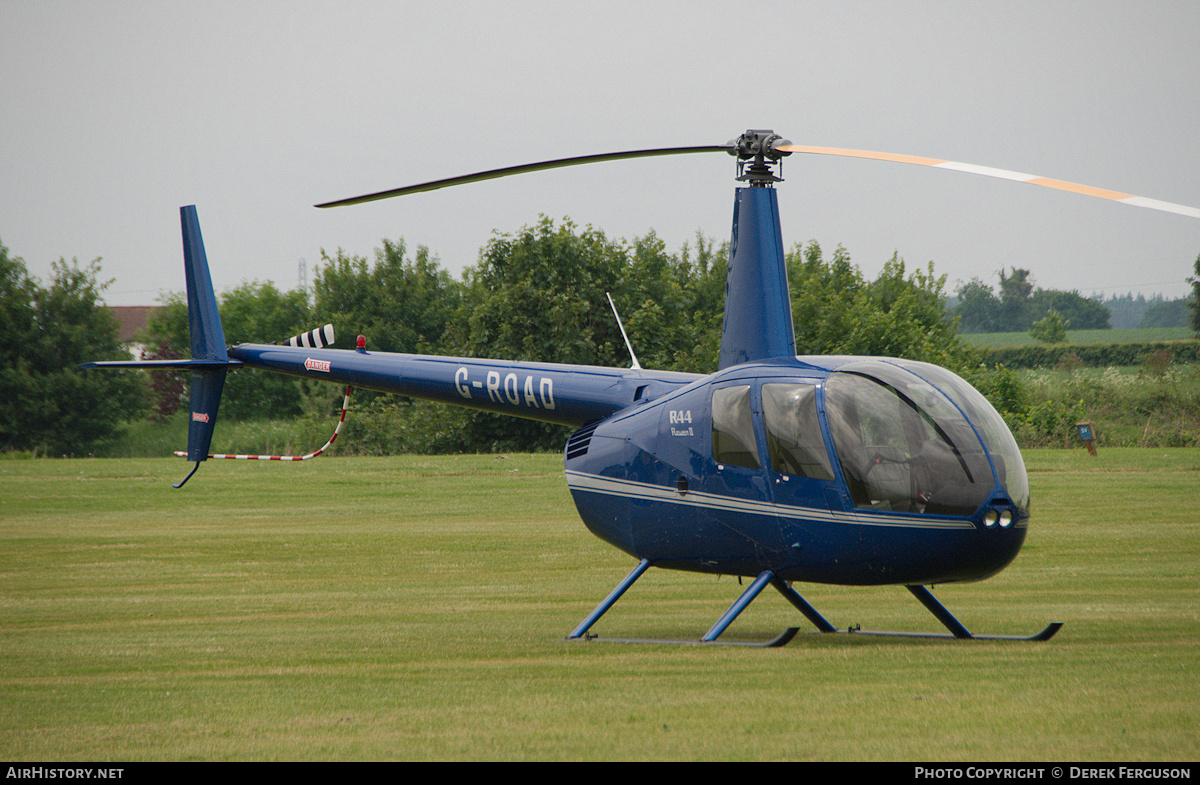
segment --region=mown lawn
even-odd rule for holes
[[[14,760],[1195,760],[1200,752],[1200,582],[1196,568],[1200,555],[1200,450],[1102,450],[1096,459],[1079,450],[1027,452],[1036,506],[1027,545],[1012,567],[987,582],[934,589],[941,600],[975,632],[1030,633],[1055,620],[1067,626],[1049,643],[924,641],[809,634],[775,650],[567,642],[562,639],[632,567],[632,560],[591,536],[575,516],[557,455],[325,458],[298,465],[210,462],[180,491],[184,462],[166,459],[0,460],[0,757]],[[736,580],[651,570],[598,625],[601,635],[699,637],[741,591]],[[901,588],[804,587],[800,591],[839,628],[937,630],[940,626]],[[724,636],[761,639],[804,621],[775,592],[766,592]]]

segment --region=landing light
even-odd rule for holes
[[[1011,528],[1015,520],[1015,514],[1013,510],[1009,509],[998,510],[993,508],[986,511],[983,516],[982,520],[986,529],[993,529],[998,526],[1003,529]]]

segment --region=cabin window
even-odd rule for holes
[[[762,401],[769,459],[772,469],[778,473],[832,481],[833,473],[819,424],[816,402],[816,387],[811,384],[770,383],[762,385]]]
[[[753,469],[761,467],[753,427],[751,407],[751,389],[748,385],[721,388],[714,390],[712,400],[712,432],[713,454],[717,463]]]

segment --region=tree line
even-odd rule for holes
[[[312,290],[283,291],[270,282],[247,282],[218,296],[227,342],[274,343],[331,321],[344,347],[362,333],[373,350],[609,366],[629,365],[630,357],[605,297],[610,293],[643,366],[708,374],[717,368],[723,311],[728,245],[701,236],[673,252],[652,232],[631,241],[610,238],[600,229],[545,218],[514,233],[495,235],[460,279],[450,275],[424,245],[410,250],[404,240],[384,240],[372,258],[323,251]],[[5,316],[4,335],[37,333],[46,341],[6,340],[5,347],[23,346],[25,365],[6,359],[3,381],[9,400],[29,403],[7,407],[0,449],[85,455],[92,444],[109,437],[121,420],[146,416],[168,420],[186,401],[186,377],[170,373],[79,372],[75,363],[119,356],[114,320],[100,308],[99,259],[86,267],[61,263],[62,280],[52,285],[72,292],[54,299],[34,290],[3,299],[27,316],[23,327]],[[932,268],[911,270],[895,255],[875,280],[868,280],[840,246],[828,257],[815,240],[787,254],[798,350],[802,354],[878,354],[910,357],[964,370],[976,356],[957,337],[954,325],[945,319],[945,276],[935,276]],[[416,431],[410,444],[433,452],[559,448],[566,434],[560,427],[367,393],[356,395],[356,411]],[[229,375],[221,408],[222,419],[287,418],[334,410],[341,394],[330,386],[243,368]],[[148,359],[183,357],[189,352],[185,295],[167,295],[142,336]],[[95,338],[53,350],[43,345],[62,320],[36,309],[77,298],[79,322],[67,332]],[[22,379],[9,370],[47,362],[52,355],[71,386],[97,390],[88,397],[51,384],[48,376],[16,393]],[[7,288],[35,287],[19,259],[11,261],[4,250],[5,275],[16,282]],[[62,428],[71,405],[92,410],[85,429]]]
[[[1135,297],[1131,292],[1121,295],[1112,295],[1100,301],[1109,311],[1111,328],[1117,329],[1155,328],[1189,326],[1191,322],[1193,297],[1168,299],[1158,293],[1149,297],[1140,294]]]
[[[959,328],[961,333],[1036,332],[1034,324],[1054,322],[1079,330],[1178,327],[1192,326],[1199,333],[1200,327],[1195,322],[1197,295],[1169,300],[1157,294],[1148,299],[1143,295],[1113,295],[1106,299],[1084,297],[1077,291],[1047,290],[1035,287],[1030,270],[1015,267],[997,272],[998,284],[995,288],[977,277],[957,287],[948,314],[959,319]]]
[[[48,455],[86,454],[93,444],[110,436],[118,423],[145,413],[147,398],[141,373],[120,371],[104,374],[84,374],[74,366],[90,360],[128,359],[128,352],[119,344],[117,320],[103,305],[100,297],[107,284],[99,280],[99,260],[84,266],[61,259],[52,266],[52,279],[46,286],[30,275],[24,262],[0,243],[0,402],[0,451],[19,450]]]
[[[310,299],[304,291],[281,292],[271,283],[245,284],[221,295],[219,304],[227,342],[275,342],[329,321],[344,347],[362,333],[373,350],[607,366],[628,365],[631,360],[606,298],[610,293],[643,366],[707,374],[717,370],[729,246],[700,236],[672,253],[653,232],[630,241],[611,239],[602,230],[544,218],[516,232],[495,236],[481,252],[477,263],[454,279],[422,245],[411,252],[404,240],[385,240],[372,258],[323,251]],[[828,258],[815,240],[787,254],[798,350],[802,354],[875,354],[911,357],[965,370],[975,356],[957,337],[955,327],[945,319],[945,278],[928,269],[908,271],[902,258],[894,255],[874,281],[867,280],[840,246]],[[435,452],[560,448],[567,434],[561,427],[466,410],[445,411],[444,407],[367,393],[356,403],[356,411],[388,421],[395,431],[412,430],[414,447]],[[338,393],[263,372],[239,370],[227,380],[222,418],[288,417],[335,405]],[[188,346],[185,298],[174,294],[150,321],[147,336],[158,357],[183,356]],[[154,410],[163,417],[182,402],[182,383],[160,384]]]
[[[495,235],[460,278],[453,277],[423,245],[411,250],[403,239],[383,241],[372,257],[322,252],[311,290],[283,291],[270,282],[247,282],[218,296],[227,342],[274,343],[331,321],[344,348],[362,333],[372,350],[607,366],[629,365],[630,358],[605,296],[611,294],[643,366],[707,374],[717,370],[729,246],[701,236],[671,252],[653,232],[630,240],[609,238],[602,230],[544,218],[516,232]],[[960,340],[959,330],[990,324],[1033,323],[1041,308],[1058,309],[1076,328],[1102,318],[1103,306],[1076,294],[1035,290],[1027,270],[1001,272],[999,294],[978,279],[960,288],[957,306],[947,310],[946,277],[934,274],[933,264],[911,269],[895,254],[873,280],[866,277],[841,245],[829,253],[813,240],[786,253],[798,353],[895,356],[935,363],[963,375],[1015,421],[1024,416],[1021,388],[1013,373],[983,364],[983,355]],[[0,450],[32,450],[50,454],[83,454],[112,435],[121,422],[146,416],[167,421],[186,403],[186,377],[168,372],[78,372],[78,362],[121,357],[114,319],[101,308],[100,259],[87,266],[60,261],[47,289],[29,277],[22,261],[0,246],[0,330],[5,337],[0,385],[8,404],[0,417]],[[355,394],[355,420],[379,428],[361,438],[379,452],[463,452],[560,448],[567,435],[562,427],[364,392]],[[221,411],[222,420],[326,418],[340,405],[340,387],[242,368],[228,376]],[[190,347],[185,295],[167,295],[142,336],[148,359],[186,357]]]

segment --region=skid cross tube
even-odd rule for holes
[[[590,628],[628,589],[650,566],[650,562],[646,559],[642,559],[634,569],[568,637],[568,639],[577,639],[583,637]]]
[[[705,635],[701,638],[701,642],[709,643],[715,641],[737,617],[763,590],[775,578],[771,571],[763,571],[755,580],[742,594],[729,609]]]
[[[958,639],[971,639],[975,637],[922,585],[909,585],[905,587]]]
[[[872,631],[863,629],[856,625],[846,630],[838,630],[784,580],[778,578],[770,571],[764,571],[742,593],[725,613],[700,640],[627,639],[623,638],[602,639],[615,642],[638,643],[751,646],[769,648],[784,646],[792,640],[799,630],[792,626],[775,638],[764,642],[733,641],[728,643],[717,640],[733,622],[761,593],[770,584],[812,623],[820,633],[847,633],[855,635],[915,638],[1006,641],[1048,641],[1064,626],[1058,622],[1052,623],[1040,632],[1030,636],[973,635],[936,599],[926,587],[919,585],[907,585],[906,589],[926,607],[946,628],[951,634]],[[643,558],[633,570],[577,628],[568,636],[568,640],[594,640],[596,636],[587,636],[587,632],[651,566],[649,560]]]
[[[822,633],[836,632],[836,628],[829,622],[795,590],[785,582],[777,578],[773,578],[770,584],[808,619]]]

